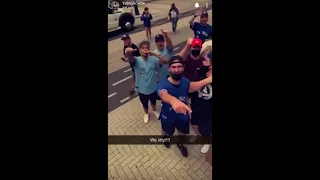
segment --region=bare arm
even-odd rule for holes
[[[194,82],[190,82],[190,84],[189,93],[190,93],[194,92],[208,84],[212,83],[212,76],[209,77],[200,81]]]
[[[191,45],[194,38],[188,38],[186,46],[184,47],[178,55],[184,59],[184,58],[189,50],[190,49],[190,45]]]
[[[165,40],[167,44],[167,48],[170,50],[174,49],[173,48],[173,45],[171,39],[168,34],[168,31],[166,30],[161,29],[161,30],[164,35]]]
[[[126,58],[125,59],[125,60],[123,61],[128,62],[132,64],[134,64],[136,60],[134,56],[133,57],[132,52],[137,50],[138,49],[126,48],[125,53]]]
[[[189,44],[186,44],[186,45],[181,51],[178,55],[184,59],[184,58],[186,55],[190,47]]]
[[[178,99],[168,93],[167,90],[164,89],[159,91],[159,95],[162,101],[163,101],[171,105],[174,111],[177,113],[185,114],[188,113],[191,118],[192,109]]]
[[[190,27],[191,28],[193,28],[194,21],[196,17],[195,15],[194,17],[191,17],[193,18],[189,21]]]
[[[161,90],[159,94],[160,97],[162,101],[163,101],[171,105],[176,101],[178,100],[179,101],[178,99],[168,93],[167,90]]]

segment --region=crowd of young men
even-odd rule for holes
[[[212,94],[213,90],[212,83],[212,53],[209,47],[212,43],[211,40],[204,42],[211,37],[212,27],[207,24],[208,18],[208,13],[204,12],[200,14],[196,12],[195,17],[200,15],[200,23],[193,23],[194,17],[190,22],[190,27],[195,33],[195,38],[188,38],[186,45],[179,54],[173,56],[173,45],[167,30],[161,30],[162,33],[155,36],[156,49],[152,51],[150,45],[150,41],[142,41],[138,47],[132,43],[128,35],[125,35],[120,39],[124,41],[124,56],[123,61],[129,62],[134,74],[134,85],[131,94],[137,91],[144,110],[144,123],[148,123],[149,119],[149,100],[151,105],[153,113],[161,121],[162,132],[164,136],[172,136],[177,128],[179,135],[184,136],[190,133],[189,128],[191,124],[193,130],[196,135],[207,136],[212,136]],[[188,157],[188,152],[182,141],[178,141],[177,145],[184,157]],[[209,149],[211,145],[204,145],[201,149],[201,153],[206,153]],[[160,113],[156,108],[156,103],[157,99],[162,101]],[[166,143],[165,145],[168,149],[171,143]]]

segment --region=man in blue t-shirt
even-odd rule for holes
[[[163,134],[166,136],[172,136],[176,128],[178,131],[178,135],[184,136],[189,133],[189,122],[191,114],[191,109],[187,106],[188,93],[196,91],[202,87],[212,82],[212,78],[211,76],[203,80],[196,82],[191,82],[187,79],[181,76],[184,69],[183,64],[184,62],[182,57],[178,56],[173,56],[169,61],[169,71],[171,76],[159,82],[157,86],[157,90],[160,97],[162,101],[162,106],[160,116],[161,123]],[[188,157],[188,153],[187,149],[183,145],[181,140],[179,140],[177,145],[181,152],[184,157]],[[170,143],[165,143],[165,145],[168,149],[170,147]]]
[[[201,39],[202,43],[206,42],[204,41],[210,38],[211,40],[212,36],[212,25],[211,27],[208,23],[207,25],[208,19],[208,13],[206,12],[202,12],[200,16],[200,23],[198,22],[194,22],[194,20],[199,14],[199,12],[196,12],[196,13],[189,23],[190,24],[190,28],[194,31],[194,35],[196,39],[197,38]]]
[[[153,111],[157,118],[159,118],[159,114],[156,110],[156,102],[157,96],[156,87],[157,83],[156,72],[160,65],[165,64],[169,61],[160,55],[150,51],[150,41],[142,41],[139,45],[139,49],[141,56],[137,57],[133,57],[133,53],[137,49],[127,48],[125,51],[126,57],[134,69],[136,80],[136,85],[138,94],[139,92],[139,97],[144,109],[145,114],[144,115],[144,123],[148,123],[149,119],[148,106],[150,100]]]

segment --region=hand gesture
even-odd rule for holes
[[[161,31],[165,36],[168,32],[168,30],[165,30],[161,29]]]
[[[200,16],[201,15],[201,11],[199,10],[197,10],[194,15],[196,16]]]
[[[157,54],[152,51],[148,51],[144,52],[147,53],[151,56],[157,56]]]
[[[187,43],[187,45],[191,45],[194,38],[188,38]]]
[[[125,54],[133,54],[131,53],[137,50],[137,49],[130,48],[126,48],[125,50]]]
[[[184,114],[185,116],[187,112],[191,118],[191,116],[192,111],[191,108],[184,103],[177,99],[171,104],[173,109],[176,113]]]

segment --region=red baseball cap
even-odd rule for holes
[[[202,48],[202,41],[200,39],[196,38],[194,38],[191,44],[191,48]]]

